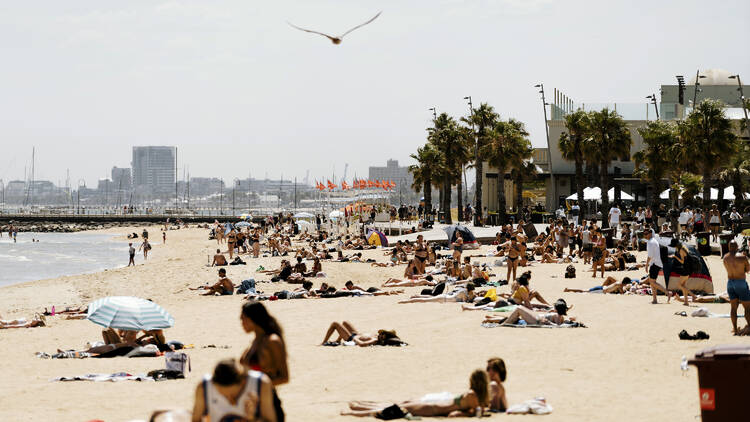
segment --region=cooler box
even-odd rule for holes
[[[750,344],[743,345],[723,345],[711,347],[703,350],[695,355],[694,359],[688,361],[689,364],[696,366],[698,370],[699,394],[702,422],[746,420],[749,413],[747,405],[747,381],[750,377]]]

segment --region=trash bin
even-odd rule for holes
[[[729,252],[729,242],[736,236],[733,234],[720,234],[719,236],[719,240],[721,251],[721,255],[722,257]]]
[[[743,414],[747,415],[747,390],[745,384],[750,377],[750,345],[720,345],[705,349],[695,355],[694,359],[688,361],[689,364],[696,366],[698,371],[699,391],[699,397],[702,421],[706,422],[739,420],[737,417]]]
[[[606,228],[601,230],[606,240],[606,247],[609,248],[613,248],[614,246],[614,242],[613,238],[614,234],[614,229],[612,228]]]
[[[707,256],[711,255],[710,236],[710,232],[698,232],[696,235],[696,246],[699,253],[703,256]]]

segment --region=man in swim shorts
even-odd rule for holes
[[[723,258],[723,262],[728,274],[727,291],[730,301],[730,305],[731,309],[730,314],[734,335],[746,335],[750,334],[750,290],[745,279],[745,274],[750,272],[750,264],[746,255],[742,253],[738,253],[738,243],[733,239],[729,244],[729,251]],[[747,325],[742,329],[738,331],[737,324],[737,309],[740,303],[742,304],[745,312],[745,318]]]
[[[218,272],[219,277],[219,281],[212,286],[208,288],[206,293],[202,294],[204,296],[213,295],[217,293],[221,295],[232,295],[234,290],[234,285],[232,281],[226,277],[226,270],[222,267]]]

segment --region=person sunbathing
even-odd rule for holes
[[[430,274],[423,279],[401,279],[391,278],[386,281],[381,287],[404,287],[427,286],[435,286],[437,283]]]
[[[39,315],[37,314],[33,320],[29,321],[24,318],[20,319],[8,320],[0,320],[0,329],[23,328],[27,328],[42,327],[46,326],[46,322],[43,315]]]
[[[218,271],[219,279],[214,285],[210,286],[202,286],[192,290],[207,290],[207,292],[203,293],[202,296],[206,296],[218,294],[223,295],[232,295],[235,287],[233,283],[230,279],[226,277],[226,271],[223,267]]]
[[[315,277],[320,273],[322,272],[322,266],[320,260],[320,258],[314,256],[314,260],[312,270],[309,272],[304,274],[305,277]]]
[[[505,390],[503,383],[506,379],[507,373],[505,362],[500,358],[495,357],[488,359],[486,369],[489,380],[489,406],[491,411],[504,412],[508,409],[508,403]]]
[[[352,324],[347,321],[343,321],[342,323],[334,322],[330,325],[321,345],[325,345],[334,333],[337,333],[338,337],[334,343],[339,343],[343,340],[349,342],[353,341],[357,345],[361,347],[365,347],[373,345],[377,343],[378,339],[377,335],[361,334],[354,328]]]
[[[553,305],[554,312],[539,314],[524,306],[518,306],[508,317],[504,317],[495,315],[486,315],[484,322],[490,322],[499,323],[502,325],[516,325],[522,318],[528,325],[561,325],[567,321],[575,321],[575,317],[569,317],[566,321],[567,311],[571,308],[568,308],[564,300],[560,299]]]
[[[217,249],[215,254],[213,258],[213,262],[212,262],[211,266],[224,266],[228,265],[227,261],[225,257],[220,251],[220,249]]]
[[[433,302],[463,302],[472,303],[475,297],[475,288],[474,284],[470,282],[466,286],[465,288],[457,288],[448,294],[442,294],[434,296],[425,294],[415,295],[408,299],[405,299],[398,302],[399,304]]]
[[[469,390],[461,394],[454,396],[450,394],[429,394],[417,400],[410,400],[398,403],[396,405],[413,416],[424,417],[447,416],[451,417],[466,416],[475,416],[476,408],[483,408],[489,405],[488,375],[484,370],[476,369],[470,376]],[[368,401],[351,401],[349,405],[350,411],[341,411],[341,415],[365,417],[375,416],[391,405],[390,403],[380,403]]]
[[[356,285],[350,280],[345,283],[345,290],[350,291],[364,295],[382,296],[383,295],[395,295],[403,293],[405,291],[402,289],[397,290],[385,291],[381,290],[375,287],[366,288]]]
[[[563,292],[582,293],[600,293],[623,294],[627,291],[627,287],[632,282],[629,277],[625,277],[622,281],[618,281],[611,276],[608,276],[606,280],[600,285],[587,290],[565,288]]]
[[[505,298],[512,304],[525,306],[528,308],[538,307],[540,305],[530,304],[531,300],[536,299],[546,308],[551,305],[536,291],[529,289],[529,282],[531,275],[531,271],[526,271],[517,279],[516,283],[513,284],[511,294],[500,294],[500,296]]]

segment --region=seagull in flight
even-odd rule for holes
[[[294,28],[302,31],[316,34],[324,36],[332,41],[332,43],[336,45],[340,44],[345,36],[353,31],[370,23],[374,21],[383,11],[377,13],[374,17],[367,21],[350,29],[343,34],[339,36],[331,36],[327,34],[320,32],[303,28],[296,26],[289,22],[287,22],[290,26]]]

